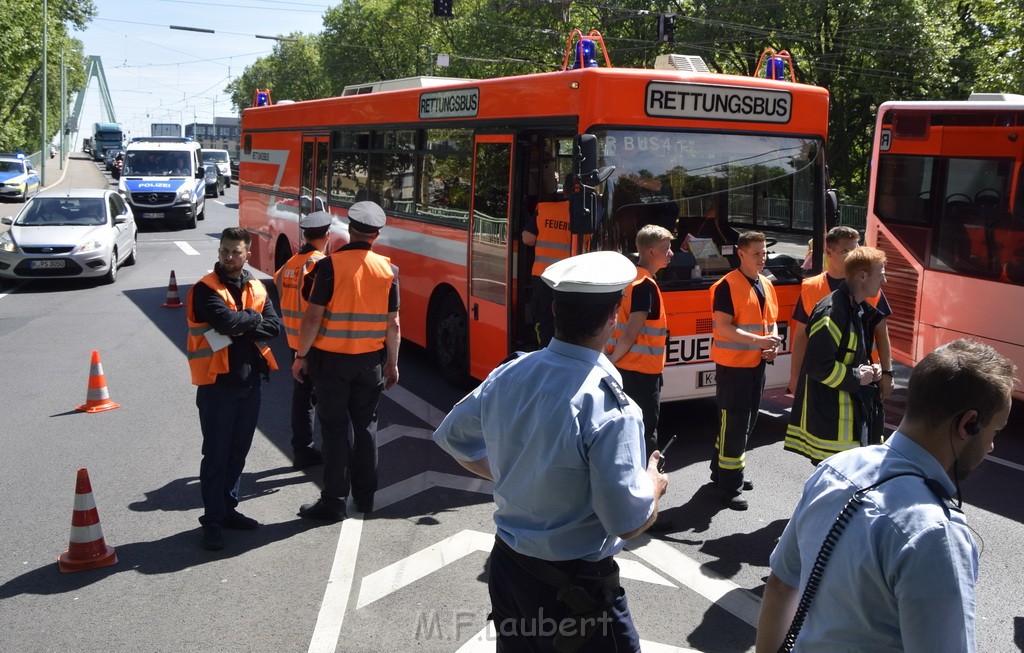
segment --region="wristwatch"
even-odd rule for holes
[[[881,373],[882,375],[887,376],[894,377],[894,370],[890,369],[888,370],[882,370]]]

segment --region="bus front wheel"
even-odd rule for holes
[[[468,345],[467,318],[465,310],[457,296],[448,295],[441,303],[434,324],[433,357],[443,378],[453,385],[460,386],[466,383],[468,375],[467,347]]]

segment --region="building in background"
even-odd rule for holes
[[[214,124],[206,123],[189,123],[185,125],[185,137],[190,137],[196,140],[206,149],[223,149],[228,151],[232,160],[237,160],[239,147],[240,127],[240,121],[239,117],[214,117]]]

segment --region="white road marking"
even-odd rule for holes
[[[987,460],[1009,467],[1018,471],[1024,471],[1024,465],[1020,464],[993,456],[987,454],[986,459]]]
[[[458,649],[456,653],[493,653],[496,649],[495,635],[492,624],[488,624]],[[701,653],[694,649],[678,647],[640,639],[641,649],[644,653]]]
[[[435,429],[440,425],[447,413],[435,407],[419,397],[405,389],[401,385],[397,385],[386,391],[383,395],[391,399],[423,421],[430,425]]]
[[[761,602],[760,598],[733,582],[703,567],[695,560],[664,542],[642,534],[637,540],[647,540],[629,551],[663,573],[706,598],[752,626],[756,628]]]
[[[199,255],[199,252],[192,247],[188,242],[184,241],[173,241],[185,254],[190,256]]]
[[[337,647],[344,618],[352,587],[363,522],[361,518],[356,517],[347,519],[343,522],[331,571],[327,583],[325,594],[307,653],[334,653]]]

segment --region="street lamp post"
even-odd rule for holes
[[[40,187],[44,187],[46,183],[46,168],[45,164],[47,152],[48,135],[47,132],[47,25],[48,19],[47,0],[43,0],[42,48],[42,85],[41,98],[42,110],[41,133],[41,143],[39,167],[40,171]]]

